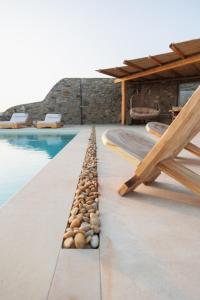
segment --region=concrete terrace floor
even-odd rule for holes
[[[118,186],[133,175],[133,167],[124,159],[103,146],[101,136],[105,129],[115,127],[109,126],[96,126],[97,134],[98,175],[99,179],[101,224],[100,248],[95,250],[61,249],[62,238],[81,168],[90,132],[90,126],[76,127],[80,132],[51,163],[46,166],[30,183],[0,210],[0,299],[7,300],[41,300],[45,299],[52,300],[119,300],[123,299],[154,300],[160,299],[189,300],[200,300],[200,197],[194,194],[164,174],[151,186],[140,186],[134,193],[122,198],[117,193]],[[189,166],[200,174],[200,160],[186,151],[182,151],[180,155]],[[143,126],[131,126],[129,130],[136,130],[147,135]],[[195,139],[195,143],[200,145],[200,134]]]

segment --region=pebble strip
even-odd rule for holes
[[[81,173],[77,187],[73,203],[68,221],[66,230],[63,237],[63,248],[98,248],[99,246],[100,221],[99,214],[99,201],[97,169],[96,146],[96,135],[95,128],[93,128],[89,141]]]

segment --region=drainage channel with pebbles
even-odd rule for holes
[[[66,230],[63,237],[63,248],[98,248],[99,246],[100,220],[98,206],[99,208],[99,200],[97,170],[96,145],[96,135],[95,128],[93,128],[89,141],[81,173],[77,187]]]

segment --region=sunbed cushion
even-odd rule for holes
[[[25,123],[28,119],[28,115],[29,117],[28,113],[13,113],[13,114],[10,120],[11,123]]]
[[[46,114],[45,119],[45,121],[43,122],[48,123],[57,123],[61,122],[61,119],[62,115],[60,114]]]

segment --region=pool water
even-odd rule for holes
[[[71,134],[25,134],[15,134],[17,133],[9,134],[0,134],[0,206],[3,204],[18,191],[36,174],[68,143],[70,142],[75,135]]]

